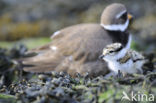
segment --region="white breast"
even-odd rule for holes
[[[119,62],[115,61],[111,62],[113,61],[108,62],[108,65],[111,71],[112,71],[116,74],[118,74],[118,72],[119,70],[124,73],[130,73],[128,74],[137,73],[138,70],[137,69],[134,64],[132,60],[131,59],[129,60],[125,63],[121,64]]]

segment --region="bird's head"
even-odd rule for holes
[[[107,45],[103,50],[102,55],[98,58],[108,61],[113,60],[117,60],[115,59],[118,58],[118,56],[122,50],[123,48],[122,44],[120,43],[112,43],[114,44]]]
[[[118,3],[114,3],[110,5],[105,8],[101,16],[101,26],[105,28],[106,30],[113,31],[120,31],[124,32],[128,27],[129,23],[132,18],[132,15],[129,14],[126,8],[123,4]]]

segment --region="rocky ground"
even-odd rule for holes
[[[118,75],[118,77],[113,77],[106,80],[103,75],[96,77],[89,77],[87,74],[83,76],[79,74],[76,75],[76,77],[72,77],[66,73],[62,72],[53,72],[46,74],[37,74],[27,73],[23,71],[20,65],[15,62],[16,58],[25,57],[24,52],[28,50],[22,44],[21,46],[13,48],[10,50],[0,48],[0,102],[3,103],[50,103],[98,103],[96,102],[103,103],[120,103],[131,102],[125,99],[121,100],[122,96],[123,96],[123,92],[128,94],[129,96],[133,93],[136,93],[138,97],[138,95],[145,94],[147,95],[147,103],[150,101],[150,96],[152,93],[155,97],[156,95],[156,57],[152,54],[148,54],[147,56],[150,62],[144,66],[144,75],[137,75],[137,74],[126,76],[128,77],[122,77],[122,75]],[[155,98],[151,103],[155,103],[156,97]],[[144,102],[145,100],[146,98],[144,98]]]

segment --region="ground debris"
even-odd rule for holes
[[[4,63],[0,65],[6,69],[2,68],[2,69],[0,73],[0,102],[11,103],[17,103],[15,102],[24,103],[58,103],[97,103],[95,102],[104,103],[102,102],[108,103],[112,102],[116,103],[120,103],[123,95],[122,93],[124,92],[129,93],[133,92],[146,93],[151,93],[155,95],[156,95],[156,75],[154,63],[151,59],[151,62],[153,66],[148,67],[148,65],[146,65],[146,71],[143,75],[139,74],[135,74],[124,77],[112,77],[108,79],[106,79],[103,75],[96,77],[90,77],[86,74],[85,76],[80,75],[82,74],[77,74],[76,77],[71,77],[68,73],[64,72],[53,72],[46,74],[37,74],[27,73],[15,66],[14,62],[12,62],[15,57],[8,54],[6,54],[6,50],[2,49],[0,49],[0,57],[4,58],[8,58],[5,60],[6,59],[1,59]],[[22,52],[18,57],[19,57],[24,54]],[[150,68],[149,71],[147,71],[147,68]],[[7,64],[8,63],[8,66],[4,66]],[[12,63],[11,66],[9,63]]]

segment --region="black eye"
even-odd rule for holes
[[[127,18],[127,12],[123,14],[120,18],[121,19],[125,20],[126,22]]]
[[[110,53],[113,53],[115,51],[110,51]]]

